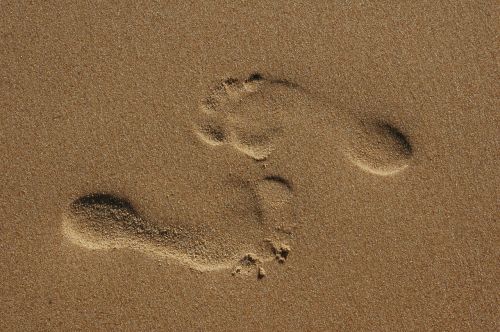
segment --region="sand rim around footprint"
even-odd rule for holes
[[[243,222],[238,225],[237,234],[225,228],[219,231],[202,224],[197,227],[185,227],[151,222],[140,215],[129,201],[109,193],[95,193],[83,196],[72,202],[63,216],[62,229],[64,235],[71,243],[92,250],[126,249],[135,250],[155,258],[173,260],[199,271],[209,271],[235,268],[235,266],[251,267],[280,258],[277,252],[289,239],[290,230],[294,227],[291,201],[292,197],[290,189],[282,184],[285,180],[278,177],[263,178],[251,188],[255,202],[247,202],[256,206],[253,223]],[[280,203],[276,205],[277,197]]]
[[[387,176],[396,174],[407,168],[410,164],[413,154],[413,149],[407,136],[394,126],[385,121],[368,119],[359,122],[352,126],[345,141],[344,151],[350,161],[361,169],[374,175]]]

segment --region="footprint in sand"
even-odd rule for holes
[[[287,248],[287,241],[296,225],[293,201],[292,188],[288,181],[277,176],[266,176],[255,181],[232,180],[225,183],[224,195],[214,195],[209,205],[211,209],[215,209],[220,220],[215,225],[199,223],[194,226],[181,225],[160,220],[149,220],[141,215],[131,202],[127,199],[111,193],[93,193],[74,200],[64,213],[62,227],[64,235],[73,243],[89,249],[98,250],[127,248],[136,250],[154,257],[172,259],[200,271],[231,269],[238,272],[248,272],[263,263],[273,260],[283,262],[282,248]]]
[[[267,159],[275,148],[280,139],[285,135],[296,135],[293,120],[286,123],[282,120],[297,117],[299,121],[321,114],[328,106],[315,99],[298,85],[282,80],[265,79],[261,74],[253,74],[245,80],[227,79],[217,86],[201,104],[201,111],[207,115],[202,123],[197,125],[195,131],[206,143],[215,146],[228,144],[240,152],[258,161]],[[332,121],[332,128],[337,132],[338,146],[352,163],[363,170],[376,175],[393,175],[407,168],[413,155],[413,150],[408,137],[392,124],[372,116],[361,119],[347,110],[337,110]],[[320,116],[319,122],[326,122]]]
[[[233,273],[245,272],[256,266],[259,278],[266,276],[261,263],[273,260],[283,263],[291,252],[289,244],[298,224],[294,188],[291,181],[251,163],[261,174],[252,180],[221,179],[225,189],[223,194],[208,193],[207,207],[203,207],[204,213],[212,212],[209,219],[219,219],[215,226],[202,221],[181,226],[166,220],[151,220],[141,215],[129,199],[110,193],[92,193],[76,199],[68,206],[63,218],[63,233],[73,243],[89,249],[109,249],[124,248],[133,249],[155,257],[172,259],[200,271],[233,269]],[[266,79],[257,73],[244,80],[228,79],[219,84],[201,103],[203,118],[195,127],[194,133],[207,147],[216,148],[227,144],[233,149],[221,149],[217,153],[236,153],[258,162],[270,158],[273,152],[280,148],[280,141],[288,135],[298,135],[293,125],[302,121],[306,115],[320,114],[326,105],[317,101],[297,85],[281,80]],[[333,128],[337,136],[336,144],[352,163],[363,170],[376,175],[394,175],[409,166],[413,150],[406,135],[389,123],[368,118],[361,121],[346,111],[337,111]]]

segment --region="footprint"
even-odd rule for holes
[[[95,193],[83,196],[73,201],[63,215],[62,229],[64,236],[74,244],[93,250],[128,249],[135,250],[160,259],[170,259],[200,271],[208,271],[256,266],[277,259],[276,250],[290,239],[290,230],[296,226],[293,210],[292,199],[292,188],[285,185],[286,180],[275,176],[263,178],[256,182],[233,181],[233,187],[228,189],[223,205],[207,201],[207,207],[217,206],[222,221],[215,224],[199,223],[194,226],[181,226],[177,223],[149,220],[140,215],[131,202],[126,199],[110,193]],[[242,264],[249,255],[254,258],[254,264]]]
[[[345,153],[350,161],[363,170],[375,175],[387,176],[396,174],[409,166],[413,153],[413,149],[407,137],[398,129],[392,125],[384,121],[378,120],[364,120],[355,124],[348,133],[343,148]]]
[[[230,145],[237,151],[257,161],[267,160],[285,136],[297,135],[298,126],[312,134],[326,127],[325,123],[330,121],[338,147],[352,164],[372,174],[382,176],[394,175],[408,167],[413,156],[413,149],[407,136],[394,126],[380,119],[366,118],[362,120],[346,110],[330,111],[331,107],[322,103],[297,85],[283,80],[266,79],[261,74],[254,74],[245,80],[229,79],[218,85],[201,104],[202,113],[212,116],[203,120],[207,126],[215,117],[219,123],[218,132],[224,132],[225,143]],[[195,131],[199,137],[206,137],[205,130],[199,128]],[[214,140],[212,139],[208,143],[215,146]]]
[[[141,217],[131,203],[125,199],[109,193],[94,193],[78,198],[70,204],[63,216],[63,234],[73,243],[86,248],[96,250],[129,248],[138,250],[148,254],[185,260],[203,250],[203,242],[196,230],[190,230],[172,226],[160,227]],[[171,250],[163,250],[166,244]]]

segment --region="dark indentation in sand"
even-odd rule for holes
[[[260,81],[264,79],[263,75],[262,75],[259,73],[254,73],[250,75],[246,81],[249,82],[256,81]]]
[[[292,183],[288,180],[280,176],[276,175],[269,175],[263,178],[265,179],[263,180],[276,182],[278,183],[285,186],[287,189],[292,190],[293,188],[293,187]]]
[[[124,209],[130,212],[135,214],[135,210],[130,202],[127,200],[111,194],[105,193],[95,193],[83,196],[76,200],[72,203],[72,207],[76,208],[79,207],[102,206],[106,206],[113,209]]]
[[[234,78],[228,78],[224,80],[223,83],[225,85],[230,85],[238,83],[238,80]]]
[[[243,266],[245,266],[256,265],[259,261],[259,259],[253,254],[250,253],[246,255],[240,260],[240,264]]]
[[[288,257],[290,253],[290,247],[289,247],[285,245],[281,245],[279,246],[273,246],[272,248],[274,254],[279,263],[284,263]]]
[[[155,242],[162,242],[174,239],[179,240],[186,236],[181,230],[173,228],[166,229],[153,225],[139,215],[134,207],[128,200],[109,193],[94,193],[80,197],[70,204],[70,213],[73,217],[73,221],[81,228],[105,233],[109,231],[119,232],[123,234],[137,235]]]
[[[226,134],[224,129],[222,126],[211,124],[206,124],[201,127],[202,132],[209,138],[213,141],[216,142],[223,143],[226,139]]]
[[[79,219],[88,219],[93,221],[88,224],[96,228],[99,226],[97,220],[103,225],[106,224],[112,224],[117,227],[124,228],[142,228],[142,221],[132,204],[128,200],[109,193],[93,193],[80,197],[70,204],[70,213]]]
[[[413,147],[408,138],[402,131],[393,125],[386,121],[378,119],[366,119],[358,122],[354,121],[352,126],[346,134],[345,149],[346,153],[352,162],[362,169],[372,174],[384,176],[393,175],[407,168],[413,155]]]
[[[394,139],[397,143],[400,148],[402,154],[407,156],[411,156],[413,152],[413,148],[408,139],[401,131],[387,122],[379,121],[378,126],[382,132],[388,135]]]
[[[226,143],[228,139],[228,134],[227,129],[224,124],[216,119],[210,119],[205,121],[200,124],[196,125],[194,131],[197,136],[205,143],[214,146],[218,146]]]
[[[271,79],[270,82],[274,84],[278,84],[290,88],[296,89],[301,88],[300,85],[289,80],[285,79]]]

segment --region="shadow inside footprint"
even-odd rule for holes
[[[153,244],[159,244],[168,239],[172,242],[178,242],[187,237],[180,229],[172,228],[162,228],[152,224],[140,216],[129,201],[112,194],[104,193],[95,193],[78,198],[72,202],[64,217],[63,224],[66,235],[74,242],[90,249],[105,249],[131,247],[140,247],[141,242]]]
[[[413,149],[408,138],[398,129],[392,125],[384,121],[378,120],[365,120],[353,125],[347,135],[345,142],[345,152],[349,159],[356,165],[362,169],[372,174],[385,176],[395,174],[403,170],[408,167],[413,154]]]
[[[228,138],[228,134],[226,130],[223,125],[218,123],[214,120],[215,121],[206,121],[200,125],[196,126],[195,132],[202,141],[208,145],[217,146],[227,143]]]

